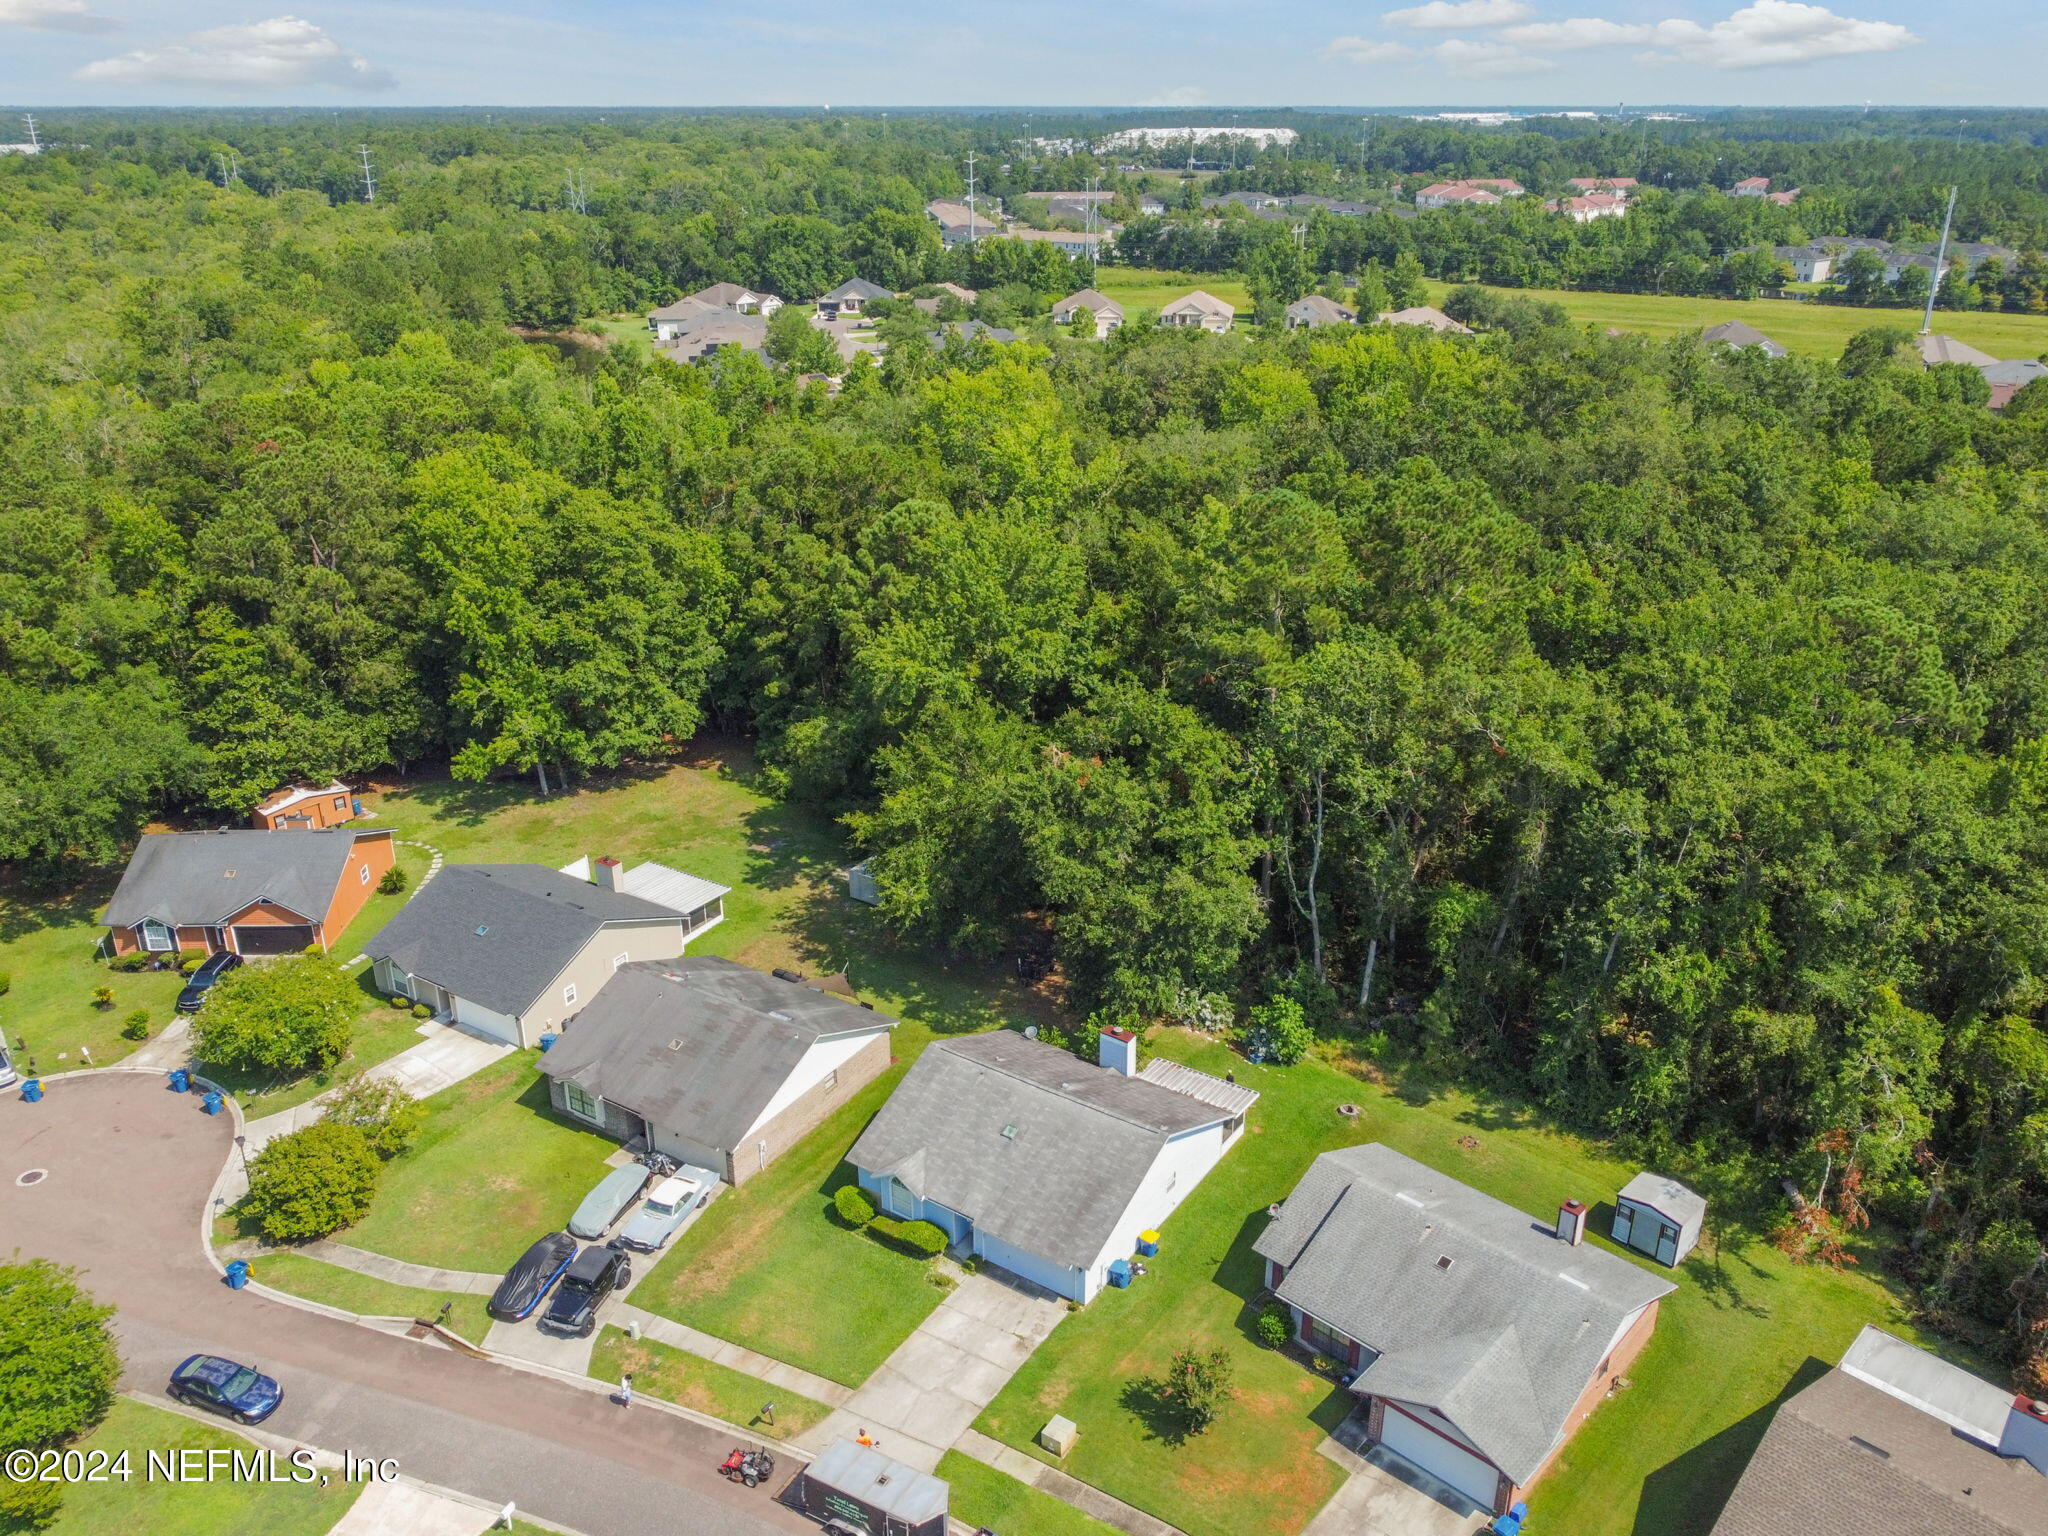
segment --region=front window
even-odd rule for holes
[[[176,948],[174,931],[167,925],[152,920],[142,924],[141,933],[143,945],[146,950],[154,952],[167,952]]]
[[[589,1121],[602,1123],[602,1098],[590,1093],[579,1085],[572,1083],[564,1085],[564,1102],[570,1112]]]
[[[1305,1319],[1303,1335],[1307,1343],[1319,1353],[1335,1359],[1349,1360],[1350,1341],[1343,1335],[1311,1317]]]
[[[359,884],[368,884],[371,876],[371,871],[366,863],[359,868]]]
[[[565,986],[563,990],[563,1006],[574,1006],[577,1000],[577,988],[573,983]]]

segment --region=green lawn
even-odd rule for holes
[[[893,1071],[864,1090],[771,1167],[712,1204],[633,1293],[634,1304],[848,1385],[858,1386],[943,1298],[940,1290],[925,1281],[926,1265],[840,1223],[832,1211],[830,1194],[853,1176],[842,1156],[900,1075]]]
[[[955,1518],[969,1525],[999,1531],[1004,1536],[1115,1536],[1116,1529],[1049,1495],[1027,1485],[1005,1473],[956,1451],[945,1452],[936,1474],[950,1485],[950,1511]]]
[[[654,355],[654,339],[644,314],[634,313],[602,318],[585,319],[579,323],[579,329],[605,336],[614,347],[623,346],[630,350],[637,350],[649,357]]]
[[[1278,1536],[1298,1530],[1335,1488],[1339,1474],[1313,1447],[1348,1411],[1350,1397],[1291,1358],[1259,1347],[1247,1332],[1262,1270],[1250,1249],[1269,1203],[1284,1198],[1317,1152],[1365,1140],[1381,1140],[1541,1218],[1570,1196],[1600,1201],[1638,1170],[1598,1147],[1546,1128],[1531,1114],[1415,1083],[1388,1092],[1335,1065],[1313,1060],[1293,1068],[1249,1067],[1216,1044],[1167,1033],[1161,1051],[1218,1072],[1229,1066],[1263,1095],[1247,1135],[1164,1227],[1165,1244],[1149,1275],[1128,1291],[1109,1291],[1053,1334],[983,1415],[979,1428],[1032,1455],[1034,1433],[1054,1411],[1076,1420],[1082,1437],[1063,1469],[1199,1536]],[[1544,1527],[1586,1536],[1705,1533],[1787,1385],[1838,1357],[1865,1321],[1914,1335],[1898,1300],[1867,1272],[1798,1268],[1759,1238],[1724,1230],[1718,1252],[1698,1251],[1681,1270],[1652,1344],[1631,1372],[1634,1386],[1595,1414],[1530,1498]],[[1186,1342],[1228,1349],[1236,1365],[1237,1395],[1212,1430],[1181,1446],[1148,1418],[1144,1394],[1127,1392]],[[1595,1204],[1596,1234],[1611,1220],[1611,1204]],[[1364,1106],[1356,1121],[1335,1113],[1345,1100]]]
[[[1243,280],[1233,273],[1181,273],[1160,269],[1113,266],[1097,266],[1095,288],[1124,307],[1127,321],[1135,321],[1139,308],[1157,309],[1197,288],[1233,304],[1241,320],[1248,318],[1255,307]]]
[[[549,1108],[546,1086],[535,1067],[537,1052],[517,1052],[427,1100],[428,1122],[415,1146],[389,1163],[369,1216],[337,1237],[350,1244],[418,1264],[481,1272],[504,1270],[543,1233],[561,1228],[584,1195],[608,1172],[604,1160],[618,1145],[559,1116]]]
[[[1831,359],[1839,356],[1849,338],[1870,326],[1889,325],[1919,331],[1919,310],[1865,308],[1787,300],[1740,301],[1711,298],[1525,289],[1496,289],[1500,294],[1556,302],[1580,322],[1663,337],[1740,318],[1796,353]],[[2033,358],[2048,353],[2048,316],[1936,311],[1933,328],[2000,358]],[[1431,303],[1440,303],[1452,285],[1431,282]]]
[[[147,1480],[147,1452],[170,1453],[184,1448],[250,1451],[252,1443],[226,1430],[128,1399],[120,1399],[97,1431],[78,1442],[77,1449],[129,1453],[129,1480],[74,1484],[67,1489],[63,1509],[47,1536],[317,1536],[321,1536],[349,1510],[361,1487],[336,1480],[329,1485],[217,1480],[179,1483]]]
[[[174,972],[114,973],[93,957],[104,931],[95,920],[111,895],[119,871],[104,871],[74,888],[54,893],[24,889],[12,883],[0,887],[0,970],[6,971],[12,987],[0,1001],[0,1017],[11,1047],[25,1039],[19,1066],[51,1074],[81,1066],[80,1047],[89,1048],[93,1064],[107,1065],[130,1053],[140,1043],[123,1039],[119,1032],[129,1013],[140,1007],[149,1011],[152,1034],[169,1022],[183,979]],[[102,1010],[91,1001],[94,990],[104,984],[114,989],[114,1005]]]
[[[474,1343],[481,1343],[491,1324],[484,1296],[438,1291],[399,1285],[302,1255],[278,1253],[251,1260],[251,1278],[266,1286],[361,1315],[436,1320],[444,1303],[453,1303],[444,1326]]]
[[[625,1372],[632,1373],[635,1395],[644,1394],[714,1416],[764,1438],[787,1439],[820,1422],[830,1411],[827,1405],[749,1375],[652,1340],[629,1340],[621,1329],[608,1325],[601,1331],[588,1369],[592,1378],[617,1383]],[[776,1422],[769,1424],[761,1416],[762,1407],[773,1402]]]

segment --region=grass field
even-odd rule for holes
[[[472,1271],[505,1270],[539,1235],[562,1228],[583,1196],[606,1174],[605,1158],[618,1149],[616,1143],[554,1115],[532,1052],[517,1052],[427,1100],[428,1121],[415,1147],[389,1162],[369,1216],[338,1236],[350,1244],[418,1264]]]
[[[1098,265],[1094,287],[1123,306],[1127,322],[1135,323],[1139,308],[1157,309],[1195,289],[1202,289],[1234,305],[1241,321],[1250,317],[1254,304],[1241,278],[1227,273],[1179,273],[1158,269]]]
[[[445,1326],[474,1343],[481,1344],[491,1324],[484,1296],[402,1286],[302,1255],[279,1253],[251,1261],[251,1277],[265,1286],[361,1315],[435,1320],[444,1303],[452,1303]]]
[[[762,1438],[789,1439],[823,1419],[830,1411],[827,1405],[744,1373],[650,1340],[629,1340],[620,1328],[605,1326],[592,1353],[589,1375],[616,1384],[624,1372],[632,1375],[635,1395],[644,1394],[721,1418]],[[760,1409],[773,1402],[776,1422],[768,1424]]]
[[[1023,1483],[1005,1473],[958,1452],[948,1451],[938,1464],[937,1475],[951,1485],[950,1513],[965,1524],[1001,1532],[1001,1536],[1116,1536],[1116,1529],[1053,1497]]]
[[[0,970],[6,971],[12,987],[0,1001],[0,1015],[11,1049],[18,1039],[27,1041],[18,1066],[48,1074],[82,1066],[81,1046],[89,1050],[93,1064],[107,1065],[130,1053],[140,1043],[123,1039],[119,1033],[129,1013],[140,1007],[148,1011],[152,1035],[170,1021],[183,978],[174,972],[113,973],[94,957],[104,931],[95,920],[111,895],[119,872],[110,870],[68,891],[51,893],[0,887]],[[109,985],[116,996],[113,1005],[102,1010],[91,1001],[95,988]]]
[[[1278,1536],[1298,1530],[1334,1487],[1338,1471],[1313,1448],[1350,1408],[1350,1394],[1253,1340],[1250,1329],[1262,1268],[1250,1248],[1270,1203],[1285,1197],[1316,1152],[1361,1141],[1380,1140],[1541,1218],[1570,1196],[1598,1199],[1637,1171],[1596,1146],[1545,1128],[1535,1116],[1417,1083],[1388,1092],[1334,1063],[1312,1060],[1293,1068],[1250,1067],[1219,1045],[1169,1033],[1161,1050],[1218,1073],[1228,1067],[1263,1093],[1248,1134],[1166,1224],[1162,1251],[1143,1280],[1127,1291],[1109,1291],[1054,1333],[984,1413],[979,1428],[1034,1456],[1034,1433],[1056,1411],[1075,1420],[1082,1436],[1062,1468],[1199,1536]],[[1780,1398],[1838,1356],[1866,1321],[1914,1336],[1899,1301],[1868,1273],[1796,1267],[1759,1237],[1723,1230],[1717,1247],[1700,1249],[1675,1276],[1681,1289],[1663,1302],[1657,1335],[1630,1373],[1635,1384],[1582,1427],[1529,1500],[1544,1528],[1596,1536],[1652,1530],[1670,1536],[1704,1536]],[[1184,1446],[1154,1417],[1140,1383],[1185,1343],[1226,1348],[1236,1365],[1237,1394],[1212,1430]],[[1589,1242],[1616,1252],[1603,1236],[1612,1205],[1596,1205]],[[1346,1100],[1365,1107],[1354,1121],[1335,1113]]]
[[[1871,309],[1788,300],[1734,300],[1553,290],[1495,289],[1503,295],[1555,302],[1580,322],[1661,337],[1737,319],[1746,321],[1795,353],[1831,359],[1839,356],[1850,336],[1875,325],[1894,325],[1918,332],[1920,313],[1901,309]],[[1934,328],[2000,358],[2034,358],[2048,352],[2048,316],[1936,311]],[[1440,303],[1452,285],[1431,282],[1431,303]]]
[[[322,1536],[345,1514],[362,1489],[335,1479],[330,1485],[227,1480],[176,1483],[146,1480],[146,1453],[170,1453],[184,1448],[251,1451],[252,1443],[226,1430],[128,1399],[120,1399],[100,1428],[77,1443],[77,1450],[130,1454],[131,1477],[126,1481],[72,1484],[66,1491],[63,1509],[47,1536],[297,1536]]]

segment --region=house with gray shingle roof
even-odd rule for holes
[[[1200,328],[1219,333],[1230,331],[1236,311],[1228,302],[1203,290],[1195,290],[1165,305],[1160,311],[1157,324],[1172,328]]]
[[[193,949],[249,955],[291,954],[332,943],[360,910],[394,860],[394,836],[388,829],[334,828],[157,833],[143,834],[102,917],[114,953],[170,953]]]
[[[1256,1092],[1173,1063],[1154,1062],[1138,1072],[1136,1040],[1125,1031],[1103,1030],[1098,1065],[1012,1030],[941,1040],[929,1045],[847,1155],[863,1185],[890,1216],[930,1221],[945,1230],[955,1245],[1061,1296],[1084,1303],[1111,1281],[1111,1266],[1132,1257],[1141,1233],[1157,1228],[1238,1139]]]
[[[818,298],[816,305],[818,314],[829,321],[841,314],[859,314],[869,300],[894,297],[891,289],[855,276],[840,284]]]
[[[1070,325],[1077,310],[1087,309],[1094,318],[1097,339],[1103,339],[1123,324],[1125,313],[1120,304],[1097,290],[1088,288],[1069,295],[1053,305],[1051,315],[1053,322],[1062,328]]]
[[[1788,355],[1787,349],[1745,321],[1730,320],[1706,329],[1702,334],[1702,341],[1707,344],[1725,346],[1733,349],[1758,348],[1771,358],[1782,358]]]
[[[590,1004],[617,970],[636,961],[671,959],[722,915],[723,888],[704,882],[634,893],[617,859],[599,859],[590,877],[537,864],[449,865],[427,882],[363,948],[374,963],[378,991],[426,1003],[444,1018],[475,1033],[531,1048]]]
[[[1503,1512],[1538,1475],[1647,1342],[1655,1324],[1659,1300],[1676,1287],[1633,1263],[1582,1243],[1583,1218],[1539,1221],[1380,1143],[1321,1154],[1252,1246],[1266,1263],[1268,1285],[1290,1314],[1302,1344],[1351,1368],[1366,1436],[1486,1511]]]
[[[890,1034],[898,1021],[834,990],[843,981],[800,981],[790,973],[769,974],[718,956],[686,956],[620,965],[597,998],[578,1014],[539,1062],[556,1109],[599,1127],[617,1139],[713,1170],[735,1186],[757,1173],[890,1065]]]
[[[1324,295],[1310,294],[1287,306],[1284,312],[1284,322],[1287,329],[1309,328],[1329,325],[1354,324],[1357,319],[1356,311]]]

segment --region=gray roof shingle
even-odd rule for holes
[[[617,968],[600,993],[564,1031],[539,1064],[544,1074],[572,1082],[694,1142],[730,1151],[745,1136],[812,1046],[827,1037],[892,1029],[897,1020],[803,983],[790,982],[718,956],[684,956],[676,959],[633,963]]]
[[[389,831],[346,827],[325,829],[247,830],[145,834],[141,837],[102,919],[110,927],[130,927],[149,919],[177,926],[216,925],[259,900],[267,900],[316,922],[324,919],[355,842],[364,837],[390,837]]]
[[[1842,1369],[1836,1368],[1782,1404],[1713,1529],[1713,1536],[1871,1536],[1884,1531],[1917,1536],[2036,1536],[2048,1528],[2048,1479],[2019,1457],[2008,1458]]]
[[[1720,344],[1739,349],[1751,347],[1761,348],[1769,357],[1780,358],[1787,356],[1787,349],[1744,321],[1731,319],[1704,330],[1701,339],[1708,344]]]
[[[847,1155],[858,1168],[896,1177],[915,1193],[966,1215],[981,1229],[1030,1252],[1077,1269],[1093,1265],[1169,1137],[1230,1118],[1224,1111],[1178,1092],[1083,1061],[1070,1053],[1007,1030],[935,1042],[927,1048]]]
[[[839,301],[851,298],[864,300],[893,297],[892,290],[862,278],[854,276],[822,295],[820,301]]]
[[[1518,1484],[1539,1470],[1624,1321],[1676,1287],[1628,1261],[1589,1246],[1565,1246],[1544,1223],[1376,1142],[1320,1155],[1253,1246],[1257,1253],[1286,1267],[1278,1296],[1380,1354],[1353,1384],[1355,1390],[1436,1406]]]
[[[479,1006],[516,1017],[524,1013],[597,931],[608,923],[680,917],[666,906],[598,886],[538,864],[449,865],[427,884],[364,946],[372,960],[387,959]]]

